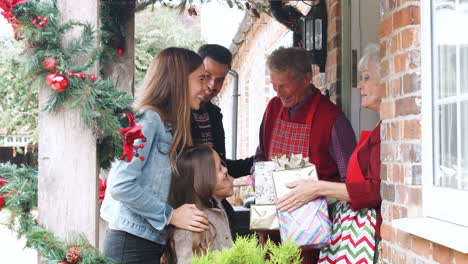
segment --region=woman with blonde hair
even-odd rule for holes
[[[142,90],[135,102],[134,109],[143,114],[137,125],[143,126],[142,131],[147,140],[135,140],[135,146],[144,145],[139,151],[144,159],[133,159],[129,162],[121,160],[114,163],[109,175],[107,190],[101,209],[101,217],[109,223],[104,242],[104,254],[118,263],[159,263],[167,237],[167,229],[169,225],[194,232],[202,232],[208,228],[207,216],[193,204],[184,204],[174,208],[167,203],[172,173],[177,158],[181,149],[192,144],[190,129],[190,114],[192,109],[199,109],[201,101],[205,70],[201,58],[195,52],[181,48],[167,48],[156,55],[149,66],[144,80]]]

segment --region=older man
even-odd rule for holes
[[[283,154],[304,154],[316,167],[319,179],[328,181],[341,182],[345,181],[348,161],[356,144],[355,136],[350,123],[341,110],[311,84],[312,76],[312,67],[308,60],[308,53],[302,48],[280,48],[272,53],[267,60],[267,67],[270,73],[271,82],[277,96],[270,100],[266,109],[260,129],[260,139],[254,161],[262,161],[271,160],[272,157]],[[303,252],[304,263],[316,263],[318,259],[318,251],[312,252]],[[303,205],[303,201],[295,199],[293,207],[299,207]],[[297,187],[291,188],[291,192],[299,191]]]

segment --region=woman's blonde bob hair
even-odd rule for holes
[[[175,161],[178,155],[179,150],[192,145],[192,140],[190,130],[190,118],[191,112],[189,100],[188,76],[202,65],[203,61],[201,57],[193,51],[187,49],[171,47],[163,50],[154,57],[147,70],[143,83],[142,89],[133,106],[135,111],[146,110],[152,110],[157,112],[165,122],[169,123],[172,129],[173,140],[170,151],[170,157],[173,167],[175,167]]]

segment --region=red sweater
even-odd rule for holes
[[[377,213],[376,234],[380,239],[380,226],[382,222],[381,209],[380,182],[381,184],[380,173],[380,167],[381,163],[380,156],[380,123],[372,132],[364,146],[360,150],[357,155],[357,158],[364,177],[366,181],[360,182],[347,182],[346,187],[350,198],[351,208],[354,210],[359,210],[367,208],[375,208]]]

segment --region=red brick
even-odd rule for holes
[[[384,39],[380,44],[380,54],[381,58],[384,58],[386,55],[386,50],[387,52],[386,48],[387,44],[385,43],[387,43]]]
[[[380,170],[380,178],[382,181],[386,181],[387,179],[387,166],[389,170],[391,168],[390,164],[388,167],[386,164],[382,164]]]
[[[391,81],[391,91],[390,95],[396,97],[394,96],[398,96],[402,93],[400,91],[400,87],[401,79],[400,78],[396,78]]]
[[[395,193],[396,186],[393,184],[388,182],[385,182],[381,183],[381,194],[382,200],[384,200],[390,202],[394,202],[396,194]]]
[[[383,162],[390,162],[394,160],[395,159],[394,154],[394,148],[392,144],[381,144],[381,158]]]
[[[396,73],[403,72],[406,68],[406,54],[399,54],[394,57],[394,72]]]
[[[384,78],[391,73],[391,71],[390,66],[391,68],[390,62],[391,58],[382,61],[380,66],[380,74],[381,78]]]
[[[402,78],[402,89],[404,94],[408,94],[416,91],[420,91],[421,89],[421,75],[418,73],[412,73],[410,74],[405,74]]]
[[[421,187],[415,187],[413,188],[408,188],[408,193],[409,197],[408,202],[410,205],[422,205],[422,191]]]
[[[392,167],[392,171],[391,180],[394,184],[395,183],[399,184],[404,182],[404,175],[405,169],[403,165],[397,164],[393,164]]]
[[[448,263],[446,264],[452,263],[453,255],[453,251],[450,249],[441,245],[434,243],[433,244],[433,253],[434,260],[438,262],[443,264]]]
[[[421,54],[419,49],[415,50],[413,50],[409,52],[408,53],[407,58],[410,69],[415,69],[420,67],[421,63]]]
[[[432,258],[433,252],[432,247],[432,243],[429,241],[419,237],[415,236],[413,236],[412,239],[412,251],[413,251],[419,255],[429,259]]]
[[[407,28],[401,32],[401,38],[402,48],[405,49],[406,49],[413,46],[419,46],[419,33],[418,29],[414,28]]]
[[[381,39],[387,36],[392,32],[393,28],[393,17],[391,16],[381,21],[380,26],[380,37]]]
[[[393,30],[409,25],[416,25],[420,24],[420,10],[419,6],[411,5],[404,8],[397,12],[393,15]]]
[[[454,251],[454,264],[468,264],[468,254],[464,254],[460,252],[456,251]]]
[[[400,42],[400,36],[401,35],[397,34],[393,36],[391,40],[391,47],[390,51],[391,53],[389,54],[393,54],[397,51],[401,49]]]
[[[406,139],[420,139],[421,137],[421,124],[419,119],[414,119],[410,120],[405,120],[404,123],[404,133],[403,138]]]
[[[395,117],[395,103],[392,101],[385,101],[387,102],[382,102],[380,108],[380,115],[382,120],[389,119]]]
[[[395,202],[399,203],[400,204],[407,204],[409,200],[409,189],[404,185],[398,185],[396,186],[395,197]],[[393,220],[393,216],[392,214],[392,218]],[[392,212],[393,214],[393,211]]]
[[[403,143],[399,145],[399,149],[398,151],[399,155],[398,157],[398,161],[405,162],[410,162],[417,163],[421,162],[421,144]]]
[[[386,224],[382,224],[381,227],[381,235],[382,239],[393,243],[396,243],[396,230],[394,229],[390,226]]]
[[[414,114],[420,114],[421,112],[421,97],[419,96],[410,96],[412,97],[408,97],[400,99],[395,102],[395,115],[398,116],[404,116]]]
[[[401,132],[400,134],[401,128],[402,123],[398,121],[388,123],[390,124],[391,139],[396,141],[400,139],[401,137]]]

